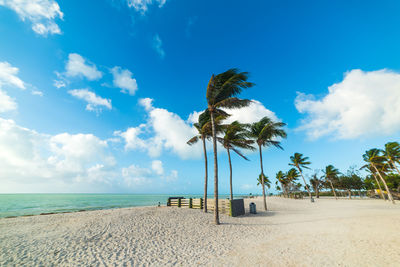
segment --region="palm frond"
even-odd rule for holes
[[[195,136],[193,137],[188,141],[187,142],[188,145],[192,145],[196,143],[200,140],[200,137],[199,136]]]

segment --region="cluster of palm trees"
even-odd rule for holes
[[[286,133],[282,128],[286,125],[281,122],[276,122],[267,117],[262,118],[260,121],[252,124],[246,124],[235,121],[231,123],[224,123],[231,116],[225,110],[242,108],[250,105],[251,100],[245,99],[241,99],[237,97],[243,90],[254,86],[254,83],[248,82],[248,72],[240,72],[238,69],[230,69],[225,72],[212,76],[208,84],[206,93],[207,107],[200,115],[197,122],[194,125],[199,133],[186,142],[191,146],[201,140],[203,145],[205,168],[204,195],[204,212],[207,212],[208,163],[206,147],[206,141],[212,141],[214,160],[214,218],[215,224],[219,225],[218,194],[218,164],[217,143],[220,143],[227,152],[230,171],[230,198],[233,199],[232,170],[231,153],[232,151],[241,157],[247,160],[246,156],[242,153],[241,149],[252,150],[256,150],[256,144],[259,150],[260,158],[261,173],[259,178],[263,189],[264,208],[267,210],[265,194],[265,177],[263,169],[262,154],[262,148],[268,146],[273,146],[281,148],[279,138],[286,138]]]
[[[361,168],[366,170],[369,174],[364,180],[354,169],[348,171],[347,174],[341,174],[338,169],[331,165],[326,166],[321,177],[318,177],[317,172],[313,174],[311,179],[309,179],[310,183],[314,190],[316,196],[318,199],[320,190],[330,188],[335,198],[337,199],[336,189],[347,191],[350,199],[352,190],[360,191],[378,188],[382,199],[386,200],[382,188],[383,186],[389,199],[394,205],[395,202],[392,190],[400,191],[400,173],[398,165],[400,165],[400,144],[397,142],[389,142],[385,144],[384,149],[380,149],[374,148],[366,151],[362,156],[365,163]],[[301,189],[301,184],[295,182],[300,175],[311,198],[311,193],[302,173],[301,167],[306,168],[310,163],[307,157],[303,157],[302,154],[296,153],[291,158],[292,163],[290,165],[295,166],[297,170],[293,168],[286,173],[280,171],[276,174],[277,184],[279,183],[277,189],[282,191],[284,196],[288,197],[290,192],[297,191]]]
[[[277,185],[279,181],[280,187],[278,184],[278,189],[283,191],[285,196],[289,196],[289,192],[297,191],[301,189],[301,184],[296,182],[300,176],[303,181],[305,186],[304,186],[307,191],[310,198],[311,202],[314,202],[310,189],[306,181],[303,173],[303,169],[309,169],[308,165],[312,164],[311,163],[308,157],[304,157],[302,153],[296,153],[290,157],[290,161],[289,165],[293,167],[286,172],[280,171],[276,174]]]
[[[363,159],[366,164],[362,168],[366,169],[374,178],[381,194],[382,198],[385,199],[382,192],[381,183],[383,184],[387,193],[389,200],[394,204],[395,202],[392,194],[385,179],[391,171],[392,172],[396,171],[399,176],[400,172],[397,165],[400,164],[400,144],[397,142],[389,142],[385,144],[384,149],[380,149],[374,148],[367,151],[363,155]]]

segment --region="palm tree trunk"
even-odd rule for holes
[[[348,189],[347,188],[348,192],[349,199],[351,199],[351,191],[352,190]]]
[[[333,186],[333,184],[331,180],[329,180],[332,190],[333,193],[336,200],[337,200],[337,198],[335,190]]]
[[[202,136],[203,146],[204,153],[205,167],[205,174],[204,191],[204,211],[206,214],[207,210],[207,200],[208,182],[208,162],[206,148],[206,144],[204,136]]]
[[[375,179],[379,189],[381,197],[385,202],[386,200],[386,199],[383,193],[382,189],[378,180],[376,176],[373,172],[371,172]]]
[[[283,195],[285,198],[288,197],[288,194],[286,186],[284,184],[280,183],[282,187],[282,191]]]
[[[263,168],[262,153],[262,149],[260,144],[259,146],[260,162],[261,168],[262,184],[263,201],[265,211],[267,211],[267,207],[266,200],[265,190],[264,183],[265,183],[264,178]]]
[[[217,152],[216,133],[214,117],[214,112],[210,111],[211,122],[212,126],[213,149],[214,155],[214,221],[216,225],[220,225],[219,218],[218,199],[218,171]]]
[[[230,199],[233,200],[233,193],[232,178],[232,166],[231,162],[230,151],[228,147],[227,150],[229,163],[230,173]]]
[[[304,183],[309,195],[311,201],[312,203],[312,196],[309,188],[307,184],[300,168],[298,167],[297,167],[300,173]]]
[[[390,201],[394,204],[395,204],[395,202],[391,193],[387,185],[385,180],[383,178],[380,173],[377,169],[373,163],[373,166],[381,179],[385,187]]]
[[[394,162],[390,159],[389,160],[389,161],[392,165],[397,171],[400,176],[400,172]]]

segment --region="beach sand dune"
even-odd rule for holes
[[[245,200],[247,208],[250,200],[256,202],[259,214],[233,218],[221,215],[222,226],[213,225],[213,215],[196,210],[172,207],[145,207],[95,211],[0,219],[0,266],[36,265],[45,266],[166,266],[174,265],[183,266],[203,265],[210,266],[400,266],[400,206],[390,204],[381,200],[318,199],[314,204],[307,199],[297,200],[273,197],[268,198],[269,212],[261,212],[261,199]]]

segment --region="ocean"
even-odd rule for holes
[[[201,195],[169,195],[161,194],[157,195],[147,194],[0,194],[0,218],[8,217],[34,215],[53,213],[73,212],[87,210],[112,209],[117,208],[143,206],[156,206],[159,202],[163,205],[165,205],[169,196],[182,196],[188,198],[198,198],[203,196]],[[229,195],[220,195],[219,198],[227,198]],[[209,198],[214,198],[210,194]]]

